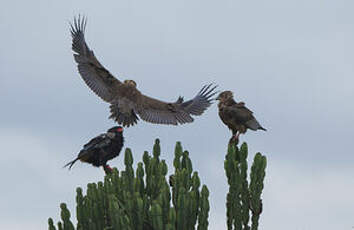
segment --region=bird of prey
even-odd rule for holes
[[[75,159],[64,166],[65,167],[69,166],[69,170],[77,160],[91,164],[97,167],[103,166],[103,170],[110,172],[111,168],[107,165],[107,161],[108,161],[118,156],[124,144],[123,129],[121,126],[116,126],[111,128],[105,133],[98,136],[92,139],[86,144],[84,145],[82,150],[79,153],[76,159]]]
[[[266,131],[266,129],[262,127],[253,115],[253,112],[246,107],[244,102],[236,102],[233,98],[233,93],[230,91],[224,91],[219,94],[216,100],[219,100],[218,107],[219,111],[219,115],[224,124],[228,126],[228,127],[232,132],[233,136],[232,136],[231,140],[238,142],[239,135],[245,133],[249,129],[254,131],[258,130],[262,130]]]
[[[186,101],[181,96],[174,102],[167,103],[157,99],[152,98],[141,93],[137,88],[136,82],[132,80],[126,80],[122,82],[113,76],[97,59],[93,52],[88,46],[85,40],[84,34],[86,25],[86,19],[79,16],[71,25],[72,45],[72,49],[74,52],[74,58],[77,64],[80,75],[90,89],[102,99],[110,104],[110,118],[114,119],[117,123],[127,127],[135,125],[140,118],[150,123],[175,125],[193,122],[192,115],[196,116],[201,114],[210,106],[212,101],[211,97],[217,93],[213,91],[217,88],[213,84],[205,85],[193,99]]]

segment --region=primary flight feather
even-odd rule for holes
[[[212,97],[217,93],[213,91],[217,88],[211,84],[205,85],[193,99],[187,101],[183,101],[183,97],[179,97],[176,102],[164,102],[147,96],[143,94],[136,88],[137,84],[132,80],[126,80],[122,82],[116,78],[98,61],[93,52],[88,46],[85,40],[84,34],[86,25],[86,18],[78,17],[71,26],[72,44],[72,49],[74,52],[74,58],[77,63],[79,72],[81,76],[90,89],[102,99],[110,104],[110,117],[118,123],[128,127],[136,124],[139,118],[150,123],[175,125],[193,122],[192,115],[196,116],[200,115],[211,105]]]

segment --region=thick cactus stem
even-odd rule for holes
[[[87,185],[86,195],[83,195],[82,188],[77,188],[76,207],[77,224],[76,229],[70,220],[70,213],[65,204],[61,204],[61,217],[62,221],[58,223],[58,230],[113,230],[117,229],[132,230],[175,230],[180,229],[187,230],[196,229],[197,224],[199,229],[207,229],[208,225],[208,214],[209,210],[208,191],[205,184],[200,192],[200,180],[197,172],[193,172],[192,162],[187,151],[183,152],[181,144],[178,142],[175,149],[175,171],[173,175],[167,176],[168,170],[166,162],[160,159],[161,151],[159,139],[157,139],[154,144],[152,157],[145,151],[143,157],[143,162],[138,162],[135,172],[133,168],[133,156],[130,149],[126,148],[124,161],[125,165],[125,171],[119,172],[115,167],[111,173],[106,175],[103,182],[93,183]],[[56,230],[52,219],[48,219],[48,230]],[[173,178],[170,188],[167,179],[169,178]]]
[[[48,221],[48,226],[49,224],[48,230],[56,230],[56,229],[53,222],[52,218],[49,218]]]
[[[230,184],[229,191],[226,198],[227,216],[227,224],[228,230],[257,230],[259,218],[262,211],[262,204],[261,195],[263,188],[263,183],[265,175],[266,163],[266,157],[261,155],[260,153],[257,153],[251,168],[250,179],[250,183],[248,183],[248,176],[247,172],[248,168],[247,158],[248,154],[248,148],[246,143],[243,143],[239,150],[236,145],[230,143],[224,164],[229,186]],[[249,226],[250,214],[251,216],[252,223],[251,227]]]
[[[57,229],[50,217],[48,220],[48,230],[120,230],[190,230],[194,229],[203,230],[208,230],[209,204],[209,190],[205,185],[201,185],[200,179],[197,172],[193,172],[192,162],[187,151],[183,151],[181,143],[177,142],[175,149],[175,157],[173,163],[175,169],[173,174],[168,176],[167,162],[160,160],[161,150],[158,138],[154,144],[152,155],[145,151],[143,155],[143,161],[138,163],[135,171],[133,167],[133,156],[131,150],[127,148],[125,152],[125,170],[120,172],[115,167],[110,173],[106,175],[103,182],[93,183],[88,184],[85,196],[81,188],[77,188],[76,207],[77,226],[75,228],[70,219],[70,213],[65,204],[61,204],[61,220],[57,224]],[[239,149],[235,144],[230,144],[225,159],[224,166],[229,186],[229,191],[226,197],[227,230],[257,230],[260,216],[263,208],[261,196],[263,191],[266,165],[266,157],[258,153],[256,154],[249,175],[247,158],[248,154],[248,148],[245,142]]]

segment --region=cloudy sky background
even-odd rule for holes
[[[264,207],[260,225],[264,230],[351,229],[354,225],[354,185],[353,152],[354,108],[352,100],[354,96],[354,2],[349,0],[247,1],[165,1],[161,0],[139,1],[34,1],[4,0],[0,9],[0,102],[1,106],[0,121],[1,159],[0,229],[47,229],[47,217],[59,220],[59,202],[66,202],[73,213],[75,205],[75,187],[102,180],[104,172],[84,164],[76,164],[71,172],[61,167],[74,157],[80,149],[89,139],[113,126],[113,121],[107,119],[109,115],[108,105],[91,92],[79,76],[72,57],[69,23],[80,12],[88,17],[86,40],[104,66],[120,79],[134,79],[143,93],[168,101],[174,101],[178,96],[193,97],[204,83],[216,82],[221,90],[234,90],[236,98],[245,102],[268,132],[249,132],[240,139],[249,143],[250,161],[256,152],[263,152],[269,158],[263,199]],[[160,137],[162,145],[162,157],[172,166],[174,144],[181,140],[185,149],[189,150],[195,170],[199,171],[202,182],[208,185],[211,194],[210,229],[225,229],[225,198],[228,187],[224,173],[223,162],[230,133],[218,118],[216,104],[202,116],[196,118],[194,123],[178,127],[153,125],[141,122],[136,126],[125,130],[126,146],[132,148],[135,161],[140,160],[144,150],[151,150],[154,139]],[[111,161],[112,166],[123,167],[123,156]]]

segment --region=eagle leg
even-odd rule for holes
[[[235,138],[235,142],[237,140],[238,141],[239,140],[240,132],[237,132],[234,138]]]
[[[106,174],[108,174],[112,173],[113,170],[112,169],[109,165],[105,164],[104,166],[103,164],[103,168]]]
[[[233,135],[231,136],[233,137],[231,137],[229,142],[231,143],[234,142],[236,146],[239,142],[239,137],[240,133],[237,131],[237,133]]]

